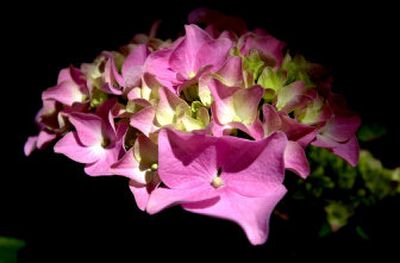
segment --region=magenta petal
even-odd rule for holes
[[[287,136],[289,140],[299,142],[300,140],[304,142],[309,142],[306,145],[313,139],[315,138],[316,132],[315,132],[317,128],[313,126],[302,124],[300,123],[296,120],[291,118],[285,114],[281,114],[281,130],[286,133]]]
[[[108,66],[107,64],[109,63],[111,72],[108,73],[111,75],[109,79],[109,83],[113,84],[113,83],[115,80],[117,84],[118,83],[119,86],[124,87],[125,85],[124,79],[122,77],[119,73],[117,67],[115,63],[115,60],[113,56],[109,56],[109,59],[105,67],[105,74],[107,74]]]
[[[101,90],[105,92],[106,93],[116,95],[122,95],[122,91],[119,89],[115,88],[112,84],[108,83],[105,83],[101,88]]]
[[[226,136],[218,138],[206,135],[190,134],[164,129],[159,132],[159,174],[161,181],[169,188],[159,188],[152,192],[147,208],[148,213],[152,214],[172,205],[180,204],[187,210],[212,216],[228,219],[240,224],[253,244],[260,244],[266,241],[268,231],[268,221],[271,213],[276,204],[282,197],[286,191],[282,184],[284,173],[284,151],[286,147],[287,139],[283,133],[278,132],[263,140],[255,141]]]
[[[280,116],[272,105],[268,104],[264,104],[262,109],[263,113],[263,121],[264,119],[263,125],[264,131],[266,136],[267,136],[280,129],[282,124],[281,118]]]
[[[341,157],[348,162],[351,166],[355,167],[357,164],[359,160],[359,147],[358,142],[356,136],[351,137],[348,141],[344,143],[339,146],[333,148],[332,151],[337,155]]]
[[[44,147],[47,144],[56,138],[56,134],[48,132],[49,131],[43,130],[39,133],[37,140],[36,145],[38,149],[40,149]]]
[[[243,77],[242,60],[240,57],[236,56],[229,56],[226,60],[224,65],[222,67],[217,73],[220,78],[221,76],[221,80],[226,86],[233,87],[242,87],[244,82]]]
[[[308,161],[304,150],[297,142],[290,141],[289,140],[285,150],[284,155],[285,168],[290,170],[294,172],[303,178],[305,178],[309,175],[310,171],[310,169]]]
[[[174,86],[181,83],[176,80],[176,73],[170,69],[169,62],[170,56],[173,50],[167,49],[163,49],[157,51],[150,54],[146,60],[144,67],[144,71],[156,77],[157,81],[170,90],[174,92]]]
[[[220,69],[224,64],[226,60],[230,50],[234,44],[232,42],[229,38],[221,37],[216,40],[211,42],[205,43],[203,45],[198,52],[196,61],[194,67],[195,68],[199,69],[207,65],[211,65],[211,71],[214,72]]]
[[[292,111],[305,105],[309,101],[311,100],[314,94],[313,92],[309,92],[302,81],[297,81],[285,86],[278,90],[276,107],[280,110],[287,113]]]
[[[142,44],[134,48],[125,60],[121,70],[122,74],[122,76],[125,82],[125,86],[129,87],[133,87],[138,85],[140,80],[143,73],[143,65],[148,55],[148,50],[146,45]]]
[[[231,128],[240,130],[244,132],[256,140],[260,140],[260,139],[264,138],[264,132],[261,121],[259,119],[255,119],[257,120],[252,124],[250,125],[246,125],[240,122],[232,122],[227,125],[224,126],[224,128],[226,128],[231,129]]]
[[[85,173],[91,176],[98,176],[113,175],[113,173],[111,169],[111,165],[115,163],[118,159],[121,151],[119,146],[114,148],[108,149],[103,149],[102,155],[100,159],[98,159],[95,163],[87,164],[85,167]]]
[[[146,184],[145,175],[145,171],[141,171],[139,168],[139,164],[138,162],[134,157],[133,148],[130,149],[130,150],[126,152],[122,158],[113,164],[112,163],[111,169],[114,174],[119,175],[125,176],[140,184]]]
[[[71,81],[63,81],[54,87],[50,88],[43,92],[42,96],[42,100],[49,100],[51,99],[59,102],[65,105],[72,106],[73,103],[78,102],[82,102],[85,98],[86,94],[83,93],[80,88],[77,84]]]
[[[92,114],[80,113],[71,113],[69,116],[69,120],[76,129],[79,139],[82,144],[86,146],[99,145],[103,142],[102,125],[102,121],[100,117]]]
[[[149,214],[153,214],[157,213],[166,208],[175,205],[190,202],[195,202],[213,199],[218,198],[218,194],[214,190],[211,185],[202,185],[204,186],[191,188],[190,191],[186,189],[175,189],[173,190],[165,188],[157,188],[152,192],[147,205],[146,210]]]
[[[280,66],[283,60],[283,54],[284,54],[283,50],[285,46],[284,42],[278,40],[272,36],[267,34],[257,35],[253,33],[248,33],[243,35],[239,41],[238,45],[240,50],[242,54],[247,55],[253,50],[259,50],[265,56],[274,59],[276,63],[276,66]]]
[[[326,148],[347,161],[350,165],[354,166],[358,163],[359,155],[359,147],[356,136],[351,137],[348,141],[344,142],[338,142],[328,137],[320,136],[322,135],[317,135],[316,140],[311,143],[314,147],[315,146],[323,148]]]
[[[318,147],[326,148],[334,153],[339,156],[346,160],[349,164],[353,166],[357,165],[359,157],[359,147],[356,136],[351,137],[348,141],[344,142],[337,142],[328,137],[320,136],[322,135],[317,135],[316,140],[311,144]]]
[[[156,128],[155,128],[153,123],[156,113],[155,109],[151,106],[149,106],[132,115],[130,119],[130,125],[135,128],[137,129],[147,136],[151,135],[149,134],[153,132],[154,132]]]
[[[325,126],[322,130],[321,133],[325,136],[329,137],[336,141],[340,142],[341,141],[346,141],[354,135],[359,127],[361,123],[359,116],[352,114],[354,115],[344,116],[337,116],[339,115],[334,116],[334,118],[327,122]]]
[[[213,40],[210,35],[196,25],[186,25],[185,28],[186,34],[184,39],[175,49],[171,54],[169,61],[170,68],[175,72],[182,74],[186,78],[184,79],[189,79],[195,75],[200,69],[197,63],[197,54],[204,44]],[[205,66],[206,64],[201,65]]]
[[[259,245],[265,243],[267,239],[269,230],[269,219],[276,205],[282,198],[286,192],[284,185],[278,185],[266,193],[261,197],[245,197],[234,192],[225,192],[218,201],[205,201],[194,203],[183,204],[183,208],[188,211],[192,212],[230,220],[240,225],[245,232],[250,242],[254,245]]]
[[[60,83],[66,81],[70,81],[72,80],[70,68],[64,68],[61,70],[60,71],[58,75],[57,83]]]
[[[215,138],[208,136],[187,134],[180,132],[176,132],[169,129],[162,129],[159,134],[158,140],[159,148],[158,146],[159,166],[158,172],[161,180],[169,187],[178,188],[189,188],[204,184],[209,184],[215,175],[216,168],[216,157]]]
[[[29,156],[36,148],[36,144],[38,137],[39,136],[31,136],[30,138],[29,136],[24,146],[24,152],[25,156]]]
[[[79,139],[76,132],[69,132],[55,144],[54,148],[54,152],[63,154],[75,161],[81,163],[92,163],[97,161],[104,156],[104,149],[100,147],[87,147],[80,143]]]
[[[140,210],[145,211],[150,196],[150,192],[152,190],[148,188],[150,187],[143,184],[138,183],[134,181],[130,181],[129,186],[130,189],[133,195],[137,205]]]
[[[223,137],[220,147],[222,152],[218,155],[224,157],[221,177],[229,188],[242,195],[250,197],[261,196],[276,186],[283,182],[284,170],[284,153],[287,143],[287,138],[283,133],[277,132],[262,140],[256,141],[243,140],[233,137]]]
[[[263,89],[259,86],[255,86],[245,89],[232,87],[228,87],[220,81],[216,79],[210,79],[208,86],[214,99],[212,106],[212,112],[218,124],[222,125],[230,123],[234,121],[242,122],[244,124],[251,125],[257,118],[257,107],[263,95]]]

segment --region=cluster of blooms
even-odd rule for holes
[[[152,214],[174,205],[179,205],[188,211],[234,221],[241,226],[252,244],[262,244],[267,240],[269,219],[274,208],[286,192],[283,182],[286,168],[304,178],[310,173],[304,148],[310,145],[326,148],[355,166],[358,159],[358,146],[355,134],[360,124],[359,116],[347,110],[342,97],[331,92],[331,79],[321,66],[307,62],[300,56],[291,57],[285,50],[285,44],[259,28],[249,32],[242,20],[200,8],[189,15],[190,24],[185,26],[185,35],[173,41],[165,41],[155,38],[154,33],[136,36],[133,41],[118,52],[103,52],[92,63],[61,69],[57,84],[42,93],[43,106],[35,118],[41,130],[37,136],[29,137],[25,145],[25,154],[29,155],[34,149],[40,149],[57,139],[53,150],[85,165],[85,172],[91,176],[118,175],[130,178],[129,186],[140,209]],[[204,29],[195,24],[205,25]]]

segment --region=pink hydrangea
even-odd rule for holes
[[[72,66],[61,70],[56,84],[42,93],[43,106],[35,118],[40,130],[38,135],[29,137],[23,150],[28,156],[36,149],[41,149],[55,141],[54,151],[85,165],[84,171],[90,176],[117,175],[129,178],[129,186],[139,208],[152,215],[177,204],[187,211],[234,221],[243,229],[250,242],[255,245],[264,243],[268,238],[269,219],[275,207],[287,192],[284,184],[285,170],[290,170],[305,179],[311,173],[305,150],[309,145],[325,148],[344,159],[353,166],[357,164],[359,151],[355,134],[360,125],[360,117],[346,108],[343,98],[331,91],[331,77],[322,79],[313,69],[321,66],[308,62],[300,56],[291,56],[286,50],[286,44],[260,29],[248,30],[243,20],[204,9],[198,9],[191,13],[183,36],[171,42],[155,38],[155,30],[149,36],[139,35],[119,51],[103,51],[92,63],[84,63],[78,68]],[[194,23],[205,25],[204,30]]]

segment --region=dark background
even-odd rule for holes
[[[310,60],[323,64],[331,70],[336,80],[334,90],[347,96],[349,105],[360,113],[365,123],[379,123],[387,126],[388,132],[385,138],[366,146],[391,169],[399,165],[400,129],[396,126],[399,119],[399,75],[398,20],[395,7],[386,3],[351,5],[344,3],[273,4],[268,2],[248,1],[238,3],[202,1],[174,1],[162,4],[148,1],[124,3],[109,1],[85,6],[81,3],[65,2],[27,5],[21,2],[2,9],[2,65],[2,134],[0,186],[0,235],[19,237],[28,243],[20,255],[20,262],[76,262],[85,259],[89,262],[111,258],[110,262],[134,262],[145,259],[189,260],[194,258],[217,259],[245,259],[250,262],[293,258],[318,259],[379,256],[384,258],[396,255],[399,242],[399,198],[389,199],[363,213],[360,218],[372,238],[367,242],[345,230],[333,236],[318,240],[318,230],[321,215],[314,212],[312,203],[293,209],[297,215],[294,220],[287,224],[273,216],[269,240],[266,245],[255,247],[250,245],[239,227],[228,222],[183,212],[180,208],[173,208],[151,217],[138,210],[123,178],[91,178],[85,175],[82,166],[62,156],[53,154],[51,149],[35,153],[29,158],[23,157],[23,145],[27,136],[37,134],[33,120],[41,102],[41,91],[55,84],[58,71],[72,63],[76,66],[83,62],[90,62],[101,50],[113,50],[128,42],[134,34],[148,31],[153,21],[160,18],[163,22],[159,32],[161,37],[175,37],[182,31],[188,12],[199,6],[215,8],[228,14],[240,16],[248,22],[250,28],[260,26],[289,44],[289,48],[306,56]]]

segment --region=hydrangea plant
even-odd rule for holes
[[[189,14],[189,23],[184,26],[185,34],[174,41],[156,39],[156,23],[149,35],[138,35],[127,45],[116,51],[103,51],[93,62],[65,68],[60,71],[57,84],[42,93],[43,106],[35,118],[40,130],[38,135],[29,137],[24,148],[26,156],[36,149],[41,149],[54,143],[54,151],[85,165],[85,173],[91,176],[124,176],[130,179],[129,185],[139,209],[154,214],[172,206],[179,205],[186,211],[230,220],[237,223],[244,231],[252,245],[264,244],[268,238],[269,218],[275,207],[287,191],[283,183],[286,169],[305,179],[311,173],[305,150],[309,145],[326,149],[343,159],[353,167],[358,163],[359,149],[355,133],[360,125],[360,117],[348,109],[343,97],[332,92],[332,78],[322,66],[306,61],[302,56],[293,56],[287,51],[286,44],[261,29],[249,30],[243,20],[204,9],[198,9]]]

